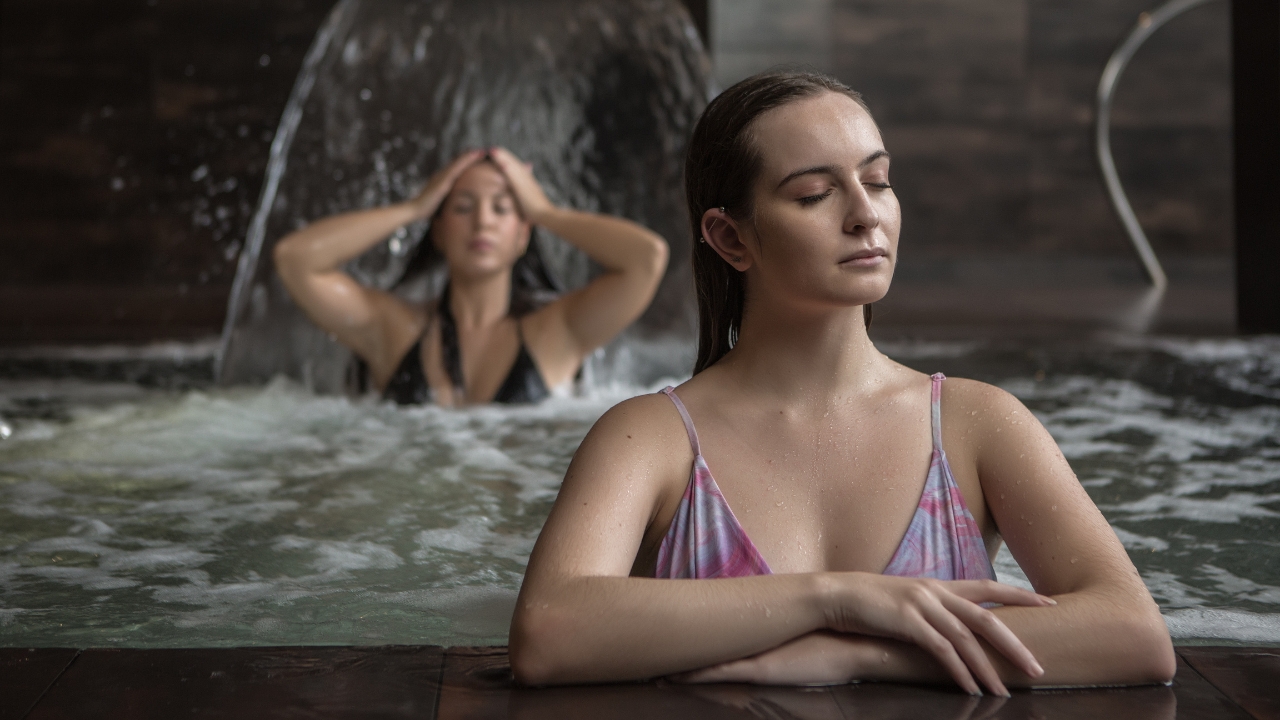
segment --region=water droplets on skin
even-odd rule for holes
[[[1036,356],[1052,366],[1045,380],[1035,382],[1030,362],[1019,360],[1013,347],[974,348],[969,354],[943,355],[906,345],[881,349],[921,370],[971,377],[995,383],[1019,397],[1048,428],[1092,498],[1101,507],[1159,604],[1171,615],[1170,627],[1177,637],[1230,639],[1245,642],[1280,642],[1280,606],[1273,591],[1280,586],[1280,566],[1274,564],[1280,532],[1280,341],[1274,338],[1217,341],[1121,340],[1109,345],[1057,346]],[[1257,586],[1247,592],[1222,581],[1220,571],[1229,572]],[[1000,576],[1018,572],[1010,557]]]

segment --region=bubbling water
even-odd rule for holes
[[[67,381],[0,383],[0,412],[14,433],[0,444],[0,643],[12,646],[196,646],[417,643],[502,644],[526,561],[576,446],[599,414],[625,397],[662,387],[615,385],[529,407],[401,408],[373,401],[314,395],[293,381],[278,379],[263,387],[164,392],[134,385]],[[918,369],[987,380],[1017,394],[1047,426],[1136,563],[1178,641],[1280,643],[1280,400],[1280,340],[1119,342],[1068,347],[905,343],[880,345],[892,356]],[[1002,580],[1026,584],[1013,558],[1004,550],[995,563]]]

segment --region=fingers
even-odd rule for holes
[[[924,619],[939,633],[944,637],[967,670],[993,693],[1000,696],[1009,696],[1008,691],[1001,680],[998,673],[970,628],[961,618],[946,607],[945,594],[940,603],[927,605],[922,608]],[[967,601],[956,600],[961,604]]]
[[[1004,605],[1029,606],[1033,607],[1057,605],[1056,601],[1049,597],[1027,590],[989,580],[968,580],[964,581],[947,581],[946,586],[952,593],[973,603],[995,602]]]
[[[928,619],[921,616],[918,621],[917,631],[909,635],[910,640],[934,656],[948,673],[964,691],[972,695],[980,695],[981,691],[970,672],[969,667],[957,652],[955,644],[932,626]]]
[[[455,181],[467,168],[484,158],[486,151],[479,149],[463,152],[453,160],[447,168],[446,175],[451,181]]]
[[[752,658],[742,659],[687,672],[676,674],[668,677],[672,682],[693,684],[702,683],[733,682],[752,682],[755,678],[755,665]]]
[[[504,148],[495,146],[488,150],[488,154],[507,178],[524,217],[531,222],[537,222],[542,213],[549,209],[550,203],[540,185],[533,174],[532,166],[519,160],[516,156]]]
[[[945,608],[971,630],[984,638],[995,650],[1008,659],[1020,670],[1031,678],[1043,676],[1044,671],[1031,652],[1013,632],[993,613],[959,597],[944,597],[942,599]]]

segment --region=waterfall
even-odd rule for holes
[[[396,202],[413,196],[431,174],[464,149],[502,144],[530,163],[552,201],[576,208],[624,216],[652,228],[670,242],[672,261],[653,305],[633,327],[588,363],[597,382],[619,380],[643,382],[690,371],[694,325],[688,225],[681,183],[684,147],[711,89],[710,64],[687,12],[677,0],[340,0],[320,29],[306,57],[272,144],[263,190],[241,254],[216,365],[220,383],[255,383],[283,373],[322,393],[342,391],[352,355],[309,321],[291,300],[274,271],[271,249],[281,237],[309,222],[334,213]],[[421,223],[398,231],[346,267],[358,281],[423,302],[434,287],[397,285],[425,227]],[[596,271],[586,257],[560,239],[541,232],[538,246],[552,273],[567,288],[582,286]]]

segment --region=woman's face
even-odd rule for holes
[[[753,191],[754,218],[736,224],[751,257],[747,273],[749,293],[765,292],[768,297],[816,310],[863,305],[882,299],[889,287],[896,261],[901,218],[900,207],[888,179],[890,160],[874,120],[858,103],[841,94],[830,92],[784,105],[760,116],[749,129],[763,163]]]
[[[530,226],[521,216],[506,178],[491,162],[478,162],[461,175],[444,201],[432,227],[432,238],[448,263],[451,276],[477,278],[508,271],[527,248],[530,235]]]

